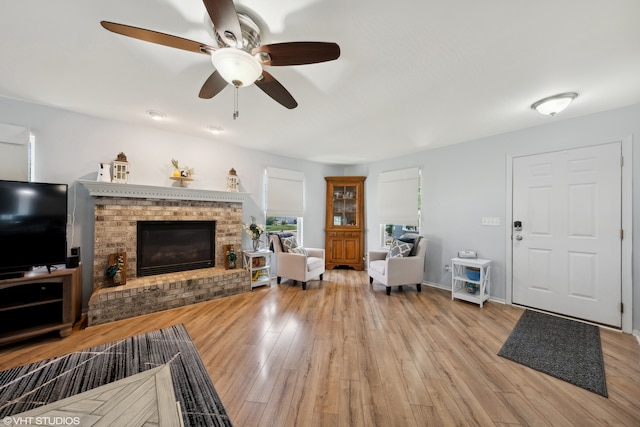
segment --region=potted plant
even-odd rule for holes
[[[172,158],[171,162],[174,169],[172,176],[175,177],[189,178],[195,173],[193,168],[185,167],[180,167],[178,161]]]
[[[237,254],[235,252],[233,248],[230,248],[226,253],[227,258],[228,262],[228,268],[231,269],[235,269],[236,267]]]

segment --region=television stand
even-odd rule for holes
[[[82,271],[80,266],[76,268],[61,268],[47,272],[27,272],[20,277],[8,278],[0,275],[0,345],[33,337],[54,331],[58,331],[61,337],[68,336],[81,313],[82,291]]]
[[[18,271],[14,272],[0,273],[0,281],[10,279],[20,278],[24,277],[25,273],[24,271]]]

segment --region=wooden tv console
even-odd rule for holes
[[[27,272],[23,277],[0,280],[0,345],[59,330],[60,337],[64,337],[70,334],[74,324],[80,317],[82,298],[82,266],[75,268],[59,268],[55,270],[40,272]]]

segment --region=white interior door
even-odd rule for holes
[[[513,158],[513,186],[512,297],[513,303],[617,327],[621,327],[621,143],[612,143],[598,146]],[[521,221],[521,231],[515,226]]]

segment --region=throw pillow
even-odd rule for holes
[[[301,254],[305,256],[308,256],[308,253],[305,248],[301,247],[296,247],[292,248],[288,251],[291,253]]]
[[[282,246],[284,251],[287,252],[291,252],[289,251],[293,248],[299,247],[298,246],[295,235],[291,237],[286,237],[281,239]]]
[[[398,239],[394,239],[390,247],[387,257],[404,257],[408,256],[414,246],[413,243],[404,242]]]
[[[271,236],[273,234],[278,235],[280,243],[280,249],[284,252],[286,252],[282,244],[282,239],[286,237],[290,237],[294,235],[293,234],[289,232],[278,232],[274,233],[270,233]],[[271,243],[270,248],[273,252],[274,248],[273,245],[274,239],[271,239]]]
[[[422,236],[418,235],[419,234],[407,233],[409,234],[404,234],[398,238],[400,240],[407,243],[411,243],[414,245],[413,246],[408,256],[415,256],[418,246],[418,244]]]

